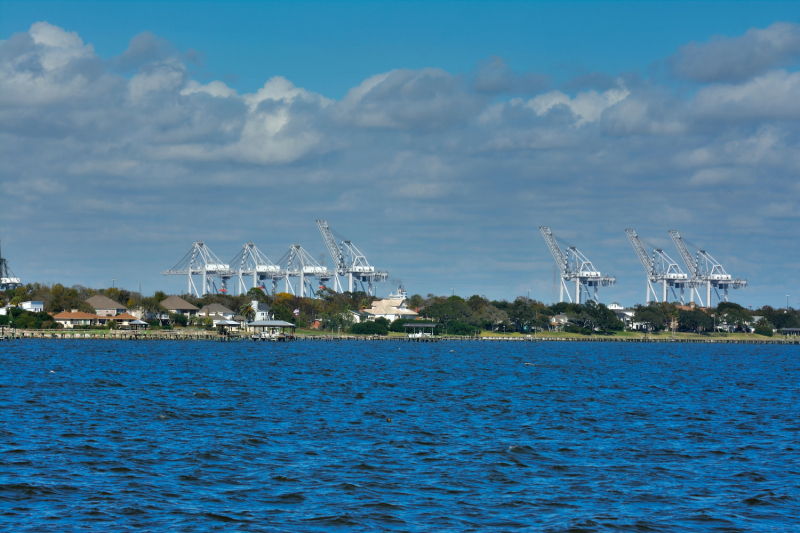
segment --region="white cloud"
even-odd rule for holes
[[[566,106],[578,118],[577,125],[581,126],[585,124],[598,121],[605,110],[626,99],[630,94],[620,79],[619,87],[607,90],[601,93],[594,90],[579,92],[573,99],[560,91],[552,91],[536,97],[528,101],[524,105],[533,110],[539,115],[543,115],[549,112],[554,106]]]

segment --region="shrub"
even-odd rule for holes
[[[760,327],[760,326],[755,328],[755,334],[761,335],[763,336],[772,337],[774,332],[772,328],[770,327]]]
[[[350,333],[372,335],[388,335],[388,328],[384,324],[370,321],[357,323],[350,327]]]

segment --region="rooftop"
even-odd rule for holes
[[[104,309],[102,310],[112,309],[116,310],[121,309],[126,309],[126,306],[107,297],[103,295],[98,294],[91,297],[84,301],[96,309]]]
[[[161,302],[162,307],[168,310],[173,311],[196,311],[199,309],[192,304],[177,296],[170,296]]]

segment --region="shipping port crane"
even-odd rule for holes
[[[560,301],[564,301],[564,292],[566,291],[567,297],[571,303],[581,303],[582,297],[582,289],[584,289],[588,299],[589,289],[593,289],[593,300],[597,303],[597,292],[598,286],[610,286],[615,284],[616,278],[607,275],[603,276],[593,265],[577,248],[562,241],[567,247],[567,255],[564,254],[558,244],[558,239],[547,226],[541,226],[540,230],[554,258],[560,273],[561,280],[560,287]],[[566,285],[566,281],[574,281],[574,301]]]
[[[308,287],[308,294],[314,294],[317,292],[311,283],[311,278],[318,278],[318,287],[320,290],[326,288],[325,284],[335,277],[335,273],[319,263],[299,244],[295,242],[291,247],[289,251],[278,261],[285,284],[285,292],[302,297],[306,296]],[[299,290],[297,295],[290,278],[299,278]]]
[[[647,242],[648,247],[653,249],[652,257],[648,254],[643,243],[645,241],[639,237],[633,229],[626,229],[626,233],[646,272],[647,278],[647,294],[645,303],[650,303],[651,290],[655,301],[659,302],[658,293],[652,284],[661,284],[662,286],[660,302],[666,302],[668,297],[668,289],[672,289],[673,297],[677,297],[675,289],[680,289],[680,303],[684,304],[684,288],[693,288],[693,283],[686,274],[680,268],[664,251]]]
[[[180,275],[187,276],[187,294],[194,294],[199,297],[211,292],[227,293],[227,283],[230,278],[236,276],[237,272],[233,271],[228,264],[223,263],[202,241],[197,241],[182,259],[170,270],[162,272],[163,275]],[[202,276],[201,290],[198,289],[193,280],[194,275]],[[215,278],[220,280],[220,287],[216,285]]]
[[[266,282],[268,279],[271,286],[271,293],[275,294],[277,287],[278,280],[284,278],[285,274],[278,265],[271,262],[268,257],[259,250],[253,242],[246,242],[239,252],[229,263],[237,270],[239,294],[245,294],[247,286],[246,279],[252,277],[252,288],[260,288],[266,292]]]
[[[6,259],[2,257],[2,254],[0,250],[0,290],[6,291],[7,290],[11,290],[21,286],[20,278],[16,277],[9,267]]]
[[[388,278],[388,273],[377,269],[369,264],[366,258],[355,246],[352,242],[337,234],[340,239],[341,244],[337,246],[334,234],[325,220],[317,220],[316,222],[335,265],[334,288],[338,292],[344,292],[338,276],[347,276],[348,292],[353,292],[355,286],[360,283],[363,291],[365,282],[367,284],[365,292],[373,296],[374,282],[385,282]]]
[[[705,307],[711,307],[712,287],[716,293],[718,301],[728,301],[728,288],[739,289],[747,286],[747,281],[738,278],[734,279],[725,270],[720,263],[704,250],[699,248],[684,240],[676,230],[670,230],[669,233],[683,260],[689,270],[694,283],[689,301],[693,301],[695,291],[700,305],[705,306],[699,292],[699,286],[705,286],[706,290]],[[695,258],[692,256],[686,244],[691,246],[697,250]],[[720,298],[719,289],[723,289],[723,294]]]

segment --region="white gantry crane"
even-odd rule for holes
[[[218,292],[227,293],[227,281],[236,275],[235,271],[231,270],[230,265],[224,263],[201,241],[196,241],[188,253],[170,270],[162,272],[163,275],[180,275],[187,276],[187,293],[203,296],[210,292]],[[194,275],[202,276],[201,290],[198,289],[193,280]],[[220,287],[216,284],[215,279],[219,279]]]
[[[336,244],[334,233],[330,228],[325,220],[316,220],[317,224],[335,265],[336,274],[334,278],[334,289],[343,293],[342,285],[337,276],[347,276],[347,292],[353,292],[355,286],[360,282],[362,290],[373,296],[374,282],[385,282],[388,278],[388,273],[377,269],[369,264],[366,258],[355,246],[352,242],[337,234],[340,240],[340,245]],[[365,282],[367,286],[363,287]]]
[[[6,291],[7,290],[11,290],[21,286],[20,278],[16,277],[9,267],[6,259],[2,257],[2,254],[0,250],[0,290]]]
[[[676,290],[680,290],[680,303],[684,303],[684,294],[685,288],[693,288],[693,283],[685,272],[683,273],[678,264],[667,255],[664,251],[647,242],[648,247],[653,249],[652,257],[648,254],[641,238],[631,229],[626,229],[626,233],[647,274],[647,294],[645,304],[651,301],[650,295],[652,291],[654,301],[667,302],[669,289],[672,289],[673,297],[677,298]],[[661,300],[659,300],[658,293],[652,284],[662,284]]]
[[[318,280],[320,289],[325,287],[325,283],[329,282],[331,278],[335,278],[335,272],[329,271],[326,266],[321,265],[309,254],[304,250],[300,244],[294,243],[290,249],[278,262],[282,271],[282,275],[285,280],[285,291],[294,295],[302,297],[306,296],[308,287],[308,294],[315,294],[316,292],[311,282],[312,277]],[[292,277],[299,278],[299,285],[297,294],[291,280]]]
[[[237,271],[239,294],[241,295],[247,293],[247,280],[252,279],[252,288],[260,288],[267,292],[266,283],[268,281],[271,287],[271,293],[276,294],[278,280],[284,278],[285,274],[278,265],[271,262],[268,257],[259,250],[253,242],[246,242],[239,252],[230,262],[231,268]]]
[[[616,278],[607,275],[603,276],[593,265],[577,248],[562,241],[567,247],[567,255],[564,254],[558,244],[558,240],[548,227],[542,226],[540,230],[554,258],[560,273],[561,280],[560,287],[560,301],[564,301],[564,292],[566,291],[567,297],[571,303],[582,303],[582,289],[584,289],[588,299],[589,290],[593,289],[592,299],[597,303],[597,292],[598,286],[610,286],[615,284]],[[570,294],[566,281],[574,281],[574,301]]]
[[[718,300],[728,302],[728,288],[739,289],[747,286],[747,281],[738,278],[734,279],[727,273],[720,263],[704,250],[699,248],[684,240],[676,230],[669,230],[670,235],[690,273],[693,281],[692,293],[690,301],[694,301],[693,297],[696,292],[700,305],[711,307],[712,287],[716,293]],[[706,299],[704,304],[699,291],[699,286],[706,286]],[[698,250],[695,257],[691,256],[687,244]],[[721,298],[719,292],[720,287],[724,292]]]

